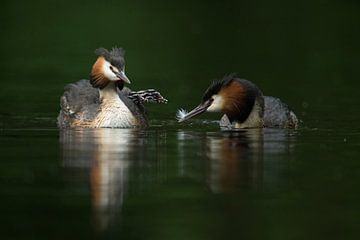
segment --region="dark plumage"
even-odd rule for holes
[[[112,48],[113,49],[109,52],[107,49],[101,47],[95,50],[95,54],[99,57],[101,56],[103,57],[109,62],[120,70],[121,70],[124,68],[125,64],[124,55],[125,57],[125,51],[121,48],[116,48],[118,47]]]
[[[290,128],[296,128],[298,124],[298,120],[296,116],[286,103],[282,102],[279,98],[268,96],[264,96],[264,127]]]
[[[205,102],[210,99],[213,95],[218,93],[221,89],[222,88],[228,85],[233,79],[236,75],[236,73],[232,73],[223,77],[223,79],[214,80],[205,92],[203,96],[202,102]]]

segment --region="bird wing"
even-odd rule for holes
[[[133,101],[135,104],[140,103],[167,103],[168,100],[163,97],[160,93],[154,89],[148,89],[144,90],[136,91],[131,91],[128,93],[128,97],[133,100]]]
[[[62,114],[68,117],[75,118],[79,117],[80,114],[83,119],[92,119],[95,115],[99,106],[99,94],[97,90],[91,86],[88,80],[83,79],[75,83],[68,84],[64,88],[64,92],[60,100],[60,104],[61,108],[60,114]]]
[[[129,98],[130,95],[132,91],[128,88],[127,87],[123,87],[120,91],[120,89],[117,89],[117,90],[119,97],[127,107],[133,114],[135,116],[136,116],[139,121],[144,125],[148,124],[147,123],[146,115],[144,106],[143,105],[141,102],[135,101],[131,98]]]
[[[296,128],[298,124],[298,120],[296,116],[292,110],[288,107],[288,105],[283,102],[278,98],[273,97],[269,96],[264,96],[264,126],[267,127],[271,127],[292,128]]]

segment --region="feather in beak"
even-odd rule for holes
[[[207,101],[199,105],[191,111],[187,113],[182,109],[179,110],[177,115],[178,117],[178,122],[183,122],[202,113],[206,111],[209,106],[211,105],[211,101]]]

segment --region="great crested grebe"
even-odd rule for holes
[[[142,127],[147,126],[147,121],[144,108],[142,104],[147,102],[166,103],[166,99],[162,97],[160,93],[152,89],[145,90],[134,92],[124,86],[124,83],[131,83],[125,74],[125,69],[124,50],[121,48],[113,48],[110,52],[104,48],[95,49],[95,53],[98,57],[92,68],[90,76],[90,80],[81,80],[75,83],[66,85],[64,89],[65,91],[60,100],[61,109],[57,119],[57,123],[60,128],[76,127],[95,128],[121,128]]]
[[[288,106],[279,99],[271,96],[264,96],[258,87],[248,80],[237,78],[235,74],[233,74],[225,77],[221,80],[213,82],[206,91],[203,97],[201,104],[187,114],[184,110],[179,110],[177,116],[179,122],[182,122],[206,111],[211,112],[220,112],[224,114],[220,122],[221,127],[232,128],[261,128],[265,127],[274,128],[296,128],[298,124],[298,120],[294,112],[290,110]]]

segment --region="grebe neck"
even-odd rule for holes
[[[102,88],[104,89],[99,89],[100,100],[103,101],[109,100],[110,99],[119,98],[118,94],[116,90],[117,86],[116,86],[115,82],[109,82],[106,87]]]

